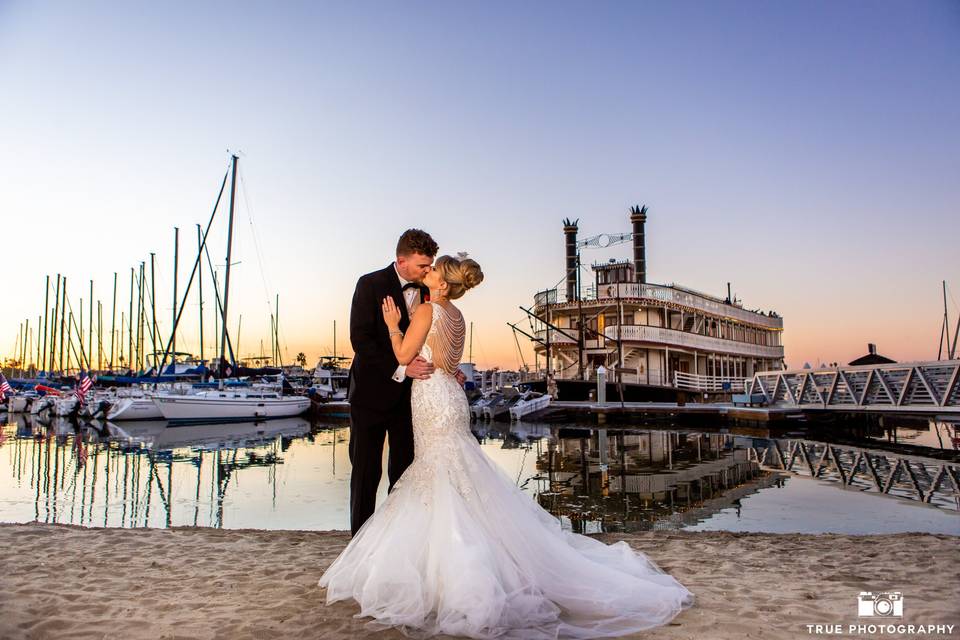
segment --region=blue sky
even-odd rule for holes
[[[397,235],[409,226],[426,228],[448,252],[468,251],[483,265],[487,280],[462,303],[475,325],[475,358],[481,366],[517,366],[520,360],[506,321],[520,321],[533,292],[563,278],[562,218],[580,218],[583,235],[628,231],[628,206],[646,202],[649,280],[680,283],[723,296],[728,280],[747,308],[777,309],[785,318],[787,364],[853,359],[875,341],[881,352],[901,361],[936,357],[944,278],[960,300],[960,262],[957,258],[960,148],[960,6],[956,2],[500,3],[50,3],[0,2],[0,71],[7,98],[1,101],[0,198],[8,295],[0,325],[0,355],[12,351],[20,321],[41,314],[44,275],[67,274],[74,304],[95,280],[95,297],[108,301],[114,271],[127,292],[130,267],[158,254],[158,297],[171,298],[173,226],[180,226],[184,265],[195,245],[195,224],[206,220],[232,150],[240,150],[243,177],[231,308],[243,314],[244,354],[268,340],[269,300],[279,293],[284,349],[314,357],[332,348],[332,324],[338,322],[338,351],[344,348],[350,296],[357,275],[388,264]],[[624,247],[585,254],[585,261],[628,256]],[[225,220],[219,220],[213,249],[223,264]],[[195,319],[187,317],[182,341],[196,343]],[[159,316],[169,330],[169,301]]]

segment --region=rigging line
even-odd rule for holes
[[[71,323],[68,321],[67,334],[67,340],[73,348],[73,353],[77,358],[82,368],[85,360],[87,360],[87,367],[89,370],[89,362],[84,352],[83,337],[80,333],[72,307],[69,297],[64,297],[70,314],[68,317],[72,320],[72,329],[75,330],[80,339],[79,342],[80,351],[78,355],[75,347],[72,344],[72,336]]]
[[[223,315],[223,306],[221,300],[219,289],[219,280],[214,277],[214,288],[217,310],[221,320]],[[235,355],[233,351],[232,341],[230,337],[229,327],[226,332],[226,341],[232,364],[236,362]],[[204,242],[204,252],[206,256],[210,273],[215,275],[216,271],[209,253],[209,249]],[[219,341],[218,346],[217,356],[219,359]]]
[[[143,283],[145,291],[145,305],[148,301],[154,318],[156,315],[156,309],[153,302],[154,292],[153,288],[146,282]],[[150,316],[147,316],[147,323],[151,325],[152,329],[151,333],[157,333],[160,331],[159,326],[159,322],[154,323]],[[156,344],[154,344],[154,352],[156,352]],[[153,335],[151,335],[151,342],[153,339]]]
[[[277,323],[276,328],[276,332],[278,336],[278,343],[282,341],[285,354],[285,359],[289,360],[290,351],[288,343],[285,337],[285,334],[281,334],[280,329],[279,323]],[[282,365],[282,358],[281,360],[281,367]]]
[[[151,310],[155,312],[164,311],[172,311],[172,307],[168,307],[154,308],[153,301],[155,294],[153,287],[147,282],[145,286],[150,296],[150,302]],[[158,346],[162,347],[164,344],[164,340],[160,338],[162,335],[162,328],[164,321],[159,319],[164,314],[160,313],[158,317],[156,325],[158,338]],[[164,289],[165,281],[162,274],[162,270],[158,267],[155,267],[155,278],[160,291]],[[183,344],[188,344],[187,340],[184,339],[183,328],[178,325],[177,340]]]
[[[205,231],[203,232],[201,246],[204,246],[221,200],[230,171],[230,165],[227,166],[216,201]],[[183,299],[185,303],[188,296],[200,263],[200,255],[195,262],[185,290]],[[159,369],[162,370],[166,362],[171,342],[169,340],[164,348],[164,356]],[[178,325],[185,304],[181,304],[174,320],[174,328]],[[231,158],[231,166],[233,162]]]
[[[515,329],[512,331],[515,342],[517,349],[517,353],[519,357],[518,368],[522,365],[525,366],[525,360],[520,346],[519,339],[517,335],[517,331]]]
[[[960,304],[959,306],[956,300],[953,296],[949,283],[946,287],[947,293],[950,299],[953,303],[955,308],[959,309],[960,311]]]
[[[250,227],[261,276],[265,294],[267,307],[272,313],[275,312],[271,299],[270,291],[273,290],[269,285],[265,269],[263,263],[262,254],[258,237],[250,208],[249,199],[246,188],[243,170],[238,170],[243,198],[244,207],[246,211]]]

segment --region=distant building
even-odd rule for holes
[[[896,363],[896,361],[881,355],[877,353],[875,343],[868,343],[868,353],[848,363],[849,366],[871,365],[888,364]]]

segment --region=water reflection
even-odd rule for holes
[[[681,528],[725,507],[746,493],[754,492],[777,479],[762,471],[758,463],[749,459],[745,449],[735,447],[732,436],[672,431],[631,431],[599,429],[560,429],[538,459],[539,481],[544,482],[537,498],[543,507],[569,521],[572,530],[580,533],[667,528]]]
[[[0,521],[23,521],[26,503],[32,503],[33,521],[119,527],[197,525],[222,527],[229,488],[239,484],[239,477],[249,469],[262,469],[272,498],[275,502],[277,467],[283,464],[283,454],[294,440],[311,433],[310,423],[298,418],[261,422],[176,427],[153,421],[118,424],[95,422],[76,424],[63,417],[45,421],[23,415],[5,429],[3,447],[8,453],[7,464],[14,483],[0,490]],[[9,437],[10,426],[15,428],[14,438]]]
[[[877,427],[868,437],[889,443],[919,446],[944,450],[960,451],[960,422],[942,419],[933,419],[922,421],[882,417]]]
[[[889,445],[870,438],[825,443],[805,433],[783,438],[741,429],[706,433],[679,429],[599,428],[525,423],[511,424],[474,425],[480,446],[515,482],[573,531],[585,532],[691,528],[770,530],[786,525],[798,531],[881,532],[899,521],[918,530],[960,533],[960,495],[956,459],[941,450],[940,458],[924,456],[922,448]],[[61,417],[42,422],[31,416],[19,416],[0,430],[0,521],[33,521],[116,527],[198,526],[282,529],[347,529],[349,487],[348,428],[342,424],[312,424],[297,418],[256,423],[170,426],[165,422],[75,423]]]

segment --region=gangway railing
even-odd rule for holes
[[[748,393],[764,395],[767,405],[827,410],[855,410],[889,412],[902,412],[960,416],[960,360],[935,361],[761,372],[756,373],[750,382]]]

